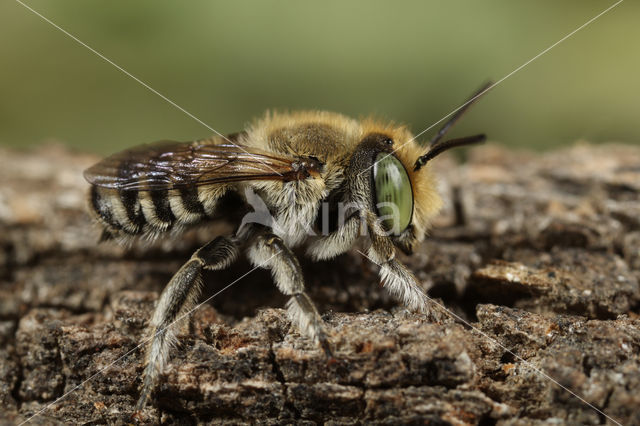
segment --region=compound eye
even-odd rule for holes
[[[385,229],[396,235],[398,235],[407,228],[411,221],[413,209],[413,197],[411,185],[406,169],[396,157],[387,153],[379,153],[376,158],[373,169],[373,176],[375,191],[377,213]]]

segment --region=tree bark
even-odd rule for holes
[[[377,267],[354,250],[329,262],[312,263],[300,256],[311,296],[324,314],[336,360],[329,363],[321,350],[291,326],[282,308],[285,301],[265,271],[255,271],[240,279],[251,268],[245,260],[226,271],[207,274],[202,302],[236,279],[236,283],[196,310],[184,329],[154,398],[137,420],[144,423],[331,423],[535,424],[550,421],[569,424],[640,424],[640,148],[620,145],[593,146],[583,145],[542,154],[515,152],[489,145],[471,151],[467,164],[459,166],[446,156],[435,162],[447,204],[430,235],[413,256],[401,256],[433,299],[431,315],[411,314],[396,304],[378,284]],[[84,210],[87,186],[81,171],[98,159],[50,145],[33,152],[0,151],[0,423],[129,423],[138,394],[146,331],[158,293],[198,245],[229,230],[224,224],[214,224],[156,244],[127,248],[97,243],[99,233]]]

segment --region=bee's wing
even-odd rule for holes
[[[171,189],[187,186],[250,180],[279,180],[286,181],[300,179],[307,177],[300,173],[298,164],[294,158],[270,153],[251,147],[229,144],[215,144],[207,140],[194,142],[182,142],[164,141],[141,146],[112,155],[86,170],[83,175],[91,184],[101,187],[125,190],[140,190]]]

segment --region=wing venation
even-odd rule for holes
[[[250,180],[276,180],[287,181],[304,179],[323,165],[315,158],[303,159],[271,153],[251,147],[232,144],[215,144],[210,141],[184,142],[163,141],[154,144],[144,145],[115,154],[103,160],[85,171],[84,176],[91,184],[101,187],[124,190],[145,190],[168,189],[202,185]]]

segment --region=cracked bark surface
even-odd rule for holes
[[[140,416],[143,423],[291,423],[308,424],[399,423],[524,425],[549,423],[586,424],[640,424],[640,148],[620,145],[592,146],[584,145],[542,154],[521,153],[490,146],[474,149],[464,167],[442,157],[437,163],[447,204],[428,240],[410,257],[402,257],[434,300],[433,316],[416,315],[398,307],[378,284],[376,267],[354,250],[330,262],[313,263],[301,258],[310,294],[324,313],[337,361],[329,364],[319,349],[293,329],[281,308],[284,302],[265,271],[255,271],[196,311],[182,334],[154,399]],[[182,237],[149,247],[137,246],[127,249],[96,242],[99,234],[84,211],[86,185],[80,172],[97,158],[50,146],[28,153],[0,149],[0,423],[19,423],[42,411],[31,422],[37,424],[96,423],[119,424],[128,423],[140,384],[143,350],[139,347],[159,292],[197,245],[229,230],[221,223],[189,232]],[[206,274],[204,300],[251,269],[245,260],[227,271]],[[469,324],[442,311],[440,303]],[[48,405],[68,392],[59,403]]]

